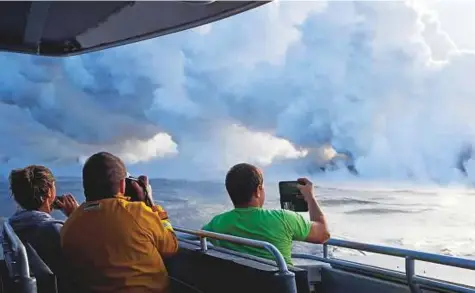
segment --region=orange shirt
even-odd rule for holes
[[[178,249],[178,243],[165,211],[159,206],[155,206],[153,210],[142,202],[130,202],[126,198],[118,196],[113,198],[83,203],[67,220],[61,230],[61,240],[62,250],[68,270],[68,275],[76,286],[86,292],[166,292],[168,285],[168,275],[162,257],[175,253]]]

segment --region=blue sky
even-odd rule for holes
[[[4,138],[0,143],[1,171],[33,163],[50,165],[58,174],[78,175],[84,158],[97,151],[106,150],[120,155],[135,173],[140,170],[153,176],[168,177],[213,178],[220,175],[235,162],[247,161],[268,168],[292,168],[294,161],[309,160],[307,149],[326,142],[355,154],[363,176],[445,178],[453,176],[453,162],[462,144],[474,142],[475,126],[473,116],[475,89],[472,78],[475,66],[475,41],[471,16],[463,12],[475,8],[471,2],[412,1],[400,2],[283,1],[270,4],[220,22],[161,38],[91,54],[64,59],[53,59],[4,53],[0,55],[0,111],[3,122],[0,131]]]

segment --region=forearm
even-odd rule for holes
[[[311,199],[307,201],[309,211],[310,219],[313,223],[314,222],[318,223],[322,225],[327,232],[329,230],[328,229],[326,221],[325,216],[317,201],[313,196]]]
[[[330,237],[330,235],[327,224],[324,214],[317,201],[314,194],[314,190],[313,185],[308,179],[304,178],[300,178],[299,181],[302,182],[299,188],[307,203],[308,208],[310,217],[311,225],[310,231],[307,237],[306,241],[313,243],[325,243]]]

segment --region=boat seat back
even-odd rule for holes
[[[280,274],[278,268],[273,261],[268,261],[231,251],[227,254],[225,249],[211,249],[204,253],[199,250],[199,245],[195,245],[187,242],[180,242],[180,247],[178,253],[174,256],[166,260],[166,265],[171,279],[177,280],[182,283],[186,284],[196,290],[188,292],[222,293],[220,292],[235,293],[260,293],[264,292],[283,293],[295,293],[295,287],[291,286],[293,283],[294,275],[284,275]],[[298,268],[290,267],[288,269],[294,273],[297,285],[297,291],[300,293],[309,293],[307,271]]]
[[[5,274],[2,274],[2,280],[5,286],[9,290],[4,292],[33,293],[57,293],[56,277],[49,267],[45,263],[37,253],[35,249],[28,243],[23,243],[16,234],[7,220],[3,223],[2,240],[2,245],[3,249],[4,263],[6,270]]]
[[[41,258],[37,253],[35,249],[28,243],[24,243],[26,250],[28,258],[31,275],[35,277],[37,284],[37,293],[57,293],[57,282],[55,274],[51,270]]]
[[[26,248],[15,233],[7,220],[3,222],[2,241],[3,254],[7,271],[7,278],[4,280],[11,292],[22,293],[37,293],[37,287],[36,280],[30,273],[29,263]]]
[[[8,283],[9,279],[9,273],[5,263],[4,259],[1,259],[0,262],[0,293],[4,293],[13,292],[11,288],[10,289],[11,284]]]

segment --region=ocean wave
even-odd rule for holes
[[[379,204],[378,202],[374,201],[366,200],[362,200],[351,198],[341,198],[339,199],[323,199],[319,200],[320,203],[325,206],[333,206],[352,205],[364,205],[375,204]]]
[[[359,215],[364,214],[392,214],[399,213],[406,214],[419,213],[432,210],[432,209],[427,208],[427,209],[414,210],[402,209],[380,208],[365,208],[363,209],[358,209],[344,212],[346,213],[344,214],[355,214]]]

